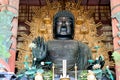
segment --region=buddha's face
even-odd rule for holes
[[[73,25],[72,20],[68,17],[58,17],[56,20],[55,25],[56,29],[55,27],[56,38],[64,38],[65,39],[72,38],[72,29]]]
[[[70,19],[67,17],[59,17],[56,24],[57,28],[57,34],[63,35],[67,35],[71,33],[71,26],[70,28],[71,24]]]

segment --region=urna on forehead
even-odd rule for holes
[[[58,20],[56,21],[70,21],[72,20],[68,17],[60,17],[56,19]]]

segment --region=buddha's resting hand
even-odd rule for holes
[[[34,39],[32,43],[36,44],[34,45],[36,46],[32,48],[32,52],[33,58],[34,60],[39,61],[43,60],[46,56],[46,54],[47,48],[46,50],[47,46],[46,48],[46,43],[45,43],[43,38],[39,36],[38,37]]]

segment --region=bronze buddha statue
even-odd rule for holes
[[[83,70],[87,69],[89,63],[88,62],[89,59],[91,59],[91,51],[87,45],[81,42],[74,40],[73,41],[74,37],[74,26],[75,22],[74,17],[72,13],[68,11],[61,11],[57,13],[56,14],[53,19],[53,36],[54,40],[50,40],[46,42],[46,47],[47,45],[46,49],[42,49],[43,51],[41,55],[40,50],[38,50],[38,51],[33,48],[32,51],[33,51],[33,57],[37,57],[38,61],[42,60],[46,61],[50,61],[55,64],[56,68],[55,70],[56,70],[55,72],[59,74],[59,73],[63,73],[61,72],[62,70],[62,60],[65,59],[67,60],[67,72],[69,73],[70,71],[74,71],[74,65],[76,64],[78,66],[78,70]],[[33,42],[34,43],[38,45],[39,45],[41,41],[35,42],[37,41],[37,37]],[[44,56],[42,57],[38,57],[39,55]],[[34,54],[36,54],[37,52],[38,56]],[[42,48],[45,47],[44,45]],[[39,47],[40,47],[41,46],[36,46]],[[39,49],[41,48],[37,48]],[[45,50],[47,51],[44,51]]]
[[[74,39],[74,26],[75,22],[74,17],[72,13],[68,11],[61,11],[57,13],[56,14],[53,19],[53,36],[54,40],[49,40],[46,42],[44,42],[44,39],[38,36],[38,37],[33,40],[33,43],[36,45],[32,48],[33,60],[33,68],[34,70],[34,66],[36,70],[43,69],[45,70],[52,69],[52,65],[50,65],[49,61],[55,64],[55,80],[75,80],[74,77],[75,71],[75,65],[76,63],[78,75],[81,79],[82,69],[84,73],[84,76],[87,76],[87,69],[89,69],[93,68],[94,65],[90,65],[88,61],[92,59],[91,51],[87,45],[79,41],[75,40]],[[63,60],[67,60],[67,74],[70,75],[70,78],[64,78],[60,79],[60,75],[62,74],[63,67],[62,62]],[[112,80],[107,78],[106,75],[104,75],[100,76],[104,79],[101,80]],[[41,64],[42,61],[44,61],[44,64]],[[104,63],[102,63],[101,62],[101,66],[102,68],[102,64],[104,65]],[[47,66],[48,64],[49,66]],[[20,80],[22,80],[21,78]]]

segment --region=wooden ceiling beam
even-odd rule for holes
[[[20,5],[25,5],[28,4],[29,6],[43,6],[46,5],[46,2],[45,2],[46,0],[20,0]],[[88,6],[95,6],[98,5],[98,4],[96,0],[82,0],[81,5],[86,5],[87,4]],[[101,2],[99,3],[100,4],[100,6],[106,6],[107,4],[108,6],[110,5],[110,0],[101,0]],[[73,1],[75,2],[78,3],[78,0],[49,0],[49,2],[62,1],[65,2],[65,1]],[[96,4],[95,1],[96,1]],[[28,1],[26,2],[26,1]],[[94,1],[94,2],[93,2]]]
[[[26,24],[23,22],[19,22],[18,24],[20,27],[20,25],[25,27],[26,29],[30,30],[30,26]]]

